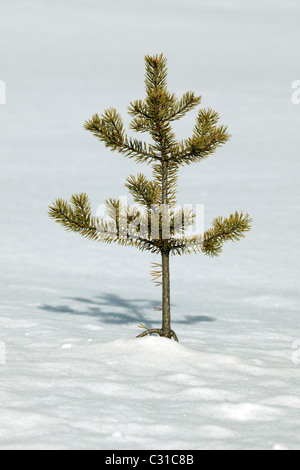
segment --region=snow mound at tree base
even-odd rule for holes
[[[6,390],[2,390],[0,410],[2,418],[6,424],[0,431],[1,448],[38,449],[210,449],[260,448],[275,449],[287,448],[282,430],[295,421],[295,408],[299,411],[300,402],[296,395],[291,395],[286,384],[291,378],[291,370],[279,368],[275,361],[263,362],[215,351],[206,352],[203,344],[186,346],[168,339],[153,336],[137,339],[122,339],[106,342],[95,341],[88,338],[70,339],[66,342],[52,340],[48,345],[33,340],[30,349],[28,344],[14,359],[2,366],[2,375],[6,376]],[[297,447],[297,436],[287,436],[287,441]]]

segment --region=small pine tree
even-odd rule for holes
[[[181,166],[199,162],[214,153],[216,149],[228,141],[230,137],[227,131],[227,126],[218,125],[219,114],[211,109],[200,109],[196,121],[192,137],[177,142],[171,123],[179,119],[200,104],[201,98],[192,92],[187,92],[179,99],[167,90],[167,60],[162,54],[145,57],[146,71],[145,78],[146,100],[137,100],[130,103],[127,111],[132,118],[130,127],[133,131],[150,134],[153,143],[148,144],[125,134],[122,118],[114,108],[107,109],[101,117],[96,113],[84,126],[109,148],[135,160],[139,163],[143,162],[152,165],[153,177],[150,181],[144,174],[131,175],[127,179],[126,186],[138,206],[128,206],[115,199],[107,199],[106,209],[110,219],[106,220],[93,216],[90,201],[85,193],[72,195],[70,203],[58,198],[49,208],[49,215],[69,231],[76,232],[87,238],[106,243],[116,242],[125,246],[131,246],[160,255],[161,263],[153,263],[152,279],[162,287],[162,329],[149,329],[141,324],[145,330],[139,337],[155,333],[161,336],[178,340],[176,334],[171,328],[170,291],[170,271],[169,267],[170,255],[179,255],[202,252],[207,255],[216,256],[221,253],[223,243],[229,240],[233,241],[240,240],[251,227],[251,220],[248,214],[235,213],[227,218],[218,217],[213,220],[211,228],[202,234],[186,235],[186,228],[194,224],[195,214],[190,210],[176,208],[176,195],[178,171]]]

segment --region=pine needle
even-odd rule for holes
[[[145,326],[145,325],[140,322],[138,325],[138,329],[139,328],[143,329],[148,330],[149,328]]]

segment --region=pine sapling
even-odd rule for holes
[[[162,327],[155,329],[150,329],[141,324],[144,331],[138,337],[155,334],[179,341],[171,326],[170,289],[170,255],[181,255],[201,252],[209,256],[217,256],[221,253],[224,241],[238,241],[250,230],[252,221],[248,214],[235,212],[227,218],[218,217],[213,220],[211,228],[202,234],[187,234],[186,230],[193,225],[196,215],[191,209],[178,209],[177,200],[177,180],[180,167],[199,162],[211,155],[230,138],[227,127],[218,124],[219,114],[210,108],[199,110],[192,136],[179,142],[176,138],[171,124],[181,118],[200,104],[201,98],[189,90],[179,99],[167,90],[167,61],[163,54],[145,57],[146,72],[145,77],[146,96],[144,100],[137,100],[130,103],[128,111],[131,118],[130,129],[136,132],[149,134],[153,142],[149,144],[126,134],[121,116],[114,108],[107,109],[100,117],[97,113],[85,122],[84,128],[91,132],[110,149],[133,159],[138,163],[151,164],[153,176],[151,180],[141,173],[129,176],[126,181],[126,186],[136,204],[132,206],[123,204],[119,199],[107,199],[106,210],[110,220],[93,216],[88,196],[84,193],[72,195],[70,202],[58,198],[49,208],[49,215],[69,231],[76,232],[89,239],[107,243],[115,242],[125,246],[133,246],[141,250],[146,250],[160,256],[160,262],[153,263],[151,274],[155,283],[162,288]]]

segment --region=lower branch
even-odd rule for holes
[[[146,331],[137,336],[138,337],[136,338],[145,337],[146,335],[157,334],[162,337],[165,337],[171,339],[173,338],[176,342],[179,342],[178,338],[176,334],[173,330],[170,330],[167,332],[162,329],[147,329]]]

